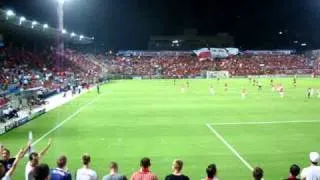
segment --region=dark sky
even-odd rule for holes
[[[104,43],[106,47],[125,49],[145,49],[150,35],[173,35],[182,34],[184,28],[197,28],[200,35],[213,35],[219,32],[227,32],[234,36],[237,47],[261,49],[262,48],[290,48],[294,47],[293,41],[306,42],[313,47],[320,47],[320,0],[69,0],[65,5],[65,26],[67,30],[82,33],[88,36],[95,36],[98,43]],[[56,15],[55,0],[0,0],[0,5],[4,8],[11,8],[15,10],[18,15],[23,15],[29,19],[34,19],[40,22],[46,22],[53,26],[56,26]],[[284,31],[283,35],[279,37],[278,31]]]

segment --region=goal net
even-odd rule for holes
[[[207,79],[218,78],[229,78],[229,72],[227,71],[207,71],[206,73],[206,77]]]

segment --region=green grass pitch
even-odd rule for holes
[[[262,92],[250,84],[248,79],[222,79],[219,83],[215,80],[189,80],[190,86],[185,93],[181,93],[181,87],[187,80],[177,80],[175,87],[172,80],[129,80],[115,81],[102,87],[103,94],[98,95],[94,89],[82,96],[38,118],[31,122],[0,137],[0,142],[9,148],[13,157],[19,148],[26,144],[29,130],[33,132],[34,140],[38,139],[78,110],[80,111],[36,145],[34,149],[39,150],[46,145],[49,137],[53,139],[53,145],[42,162],[47,163],[54,168],[57,156],[64,154],[69,158],[68,168],[74,175],[77,168],[81,167],[80,157],[84,153],[89,153],[92,157],[92,168],[97,171],[100,178],[107,173],[108,162],[112,160],[117,161],[120,165],[120,171],[129,177],[139,168],[139,158],[146,156],[152,159],[152,170],[162,179],[170,173],[172,160],[178,158],[185,162],[184,173],[192,179],[199,180],[205,177],[205,167],[210,163],[217,163],[219,179],[229,180],[240,179],[251,179],[250,169],[206,126],[210,125],[251,166],[261,166],[265,172],[265,179],[281,179],[288,175],[289,166],[295,162],[301,167],[308,166],[308,152],[313,151],[320,151],[320,98],[306,99],[306,91],[308,87],[320,88],[320,79],[298,79],[296,89],[292,84],[292,79],[274,79],[274,84],[281,83],[285,85],[285,96],[282,100],[277,92],[272,92],[269,83],[270,79],[261,79],[263,86]],[[14,179],[23,180],[26,159],[20,165]],[[248,97],[242,101],[240,94],[243,87],[248,90]],[[210,96],[209,89],[211,83],[217,92],[215,96]],[[228,82],[229,88],[228,92],[224,92],[224,82]],[[287,123],[274,123],[283,121]]]

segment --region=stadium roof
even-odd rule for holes
[[[24,34],[26,35],[31,34],[35,34],[39,36],[43,36],[50,39],[57,38],[55,37],[61,36],[63,37],[65,42],[76,44],[91,44],[94,40],[94,38],[69,32],[61,32],[57,29],[53,27],[51,27],[47,24],[41,24],[38,22],[34,20],[29,20],[26,18],[22,16],[17,16],[13,11],[0,9],[0,29],[8,31],[12,31]]]

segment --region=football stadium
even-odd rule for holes
[[[87,34],[65,29],[64,14],[70,2],[66,0],[52,0],[58,15],[56,26],[38,21],[6,7],[25,6],[19,1],[11,4],[5,1],[0,8],[0,149],[1,153],[0,166],[0,179],[5,180],[98,180],[156,180],[160,179],[173,180],[263,179],[268,180],[286,179],[319,180],[320,176],[320,129],[320,49],[305,40],[291,39],[292,46],[285,46],[283,40],[277,43],[284,48],[275,48],[256,45],[256,48],[248,49],[237,47],[237,40],[232,33],[214,33],[203,35],[195,28],[185,28],[183,32],[172,35],[150,36],[145,48],[122,50],[115,46],[109,48],[101,44],[94,29]],[[280,36],[288,34],[286,38],[291,37],[286,30],[275,33]],[[36,18],[30,9],[26,6],[24,11]]]

